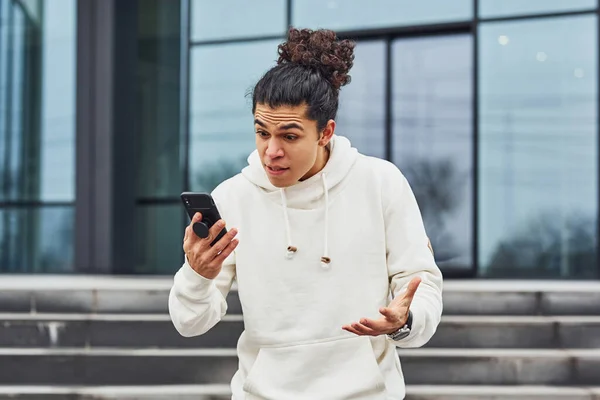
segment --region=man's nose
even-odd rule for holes
[[[276,140],[271,139],[268,144],[266,152],[266,155],[271,158],[275,158],[282,157],[283,155],[283,151],[282,147],[278,144]]]

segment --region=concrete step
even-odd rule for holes
[[[169,386],[88,387],[0,386],[0,400],[10,399],[17,400],[112,400],[116,399],[139,400],[231,400],[229,385],[172,385]],[[406,389],[407,395],[405,400],[544,400],[548,399],[563,400],[600,400],[600,388],[572,388],[544,386],[450,386],[408,385]]]
[[[172,348],[235,348],[244,326],[241,315],[228,315],[205,335],[192,338],[184,338],[176,332],[167,314],[29,314],[9,313],[0,315],[0,347],[121,347],[144,348],[149,347]],[[600,348],[600,316],[444,316],[436,334],[426,347],[455,348]]]
[[[84,347],[88,348],[92,347],[167,348],[198,348],[202,347],[235,348],[243,327],[242,315],[225,316],[223,320],[204,335],[192,338],[185,338],[176,331],[168,314],[45,314],[0,314],[0,347],[30,347],[34,348],[55,347],[65,347],[69,348]]]
[[[102,400],[166,400],[231,400],[231,391],[228,384],[208,384],[206,385],[168,385],[162,386],[158,385],[148,386],[80,386],[18,386],[14,385],[0,386],[0,400]]]
[[[167,304],[168,292],[172,284],[172,277],[64,276],[23,276],[3,275],[0,281],[0,312],[95,313],[167,313]],[[459,281],[449,280],[444,283],[444,314],[449,315],[600,315],[600,281],[493,281],[475,280]],[[235,284],[228,298],[229,313],[239,314],[241,309]]]
[[[548,399],[561,400],[600,400],[600,388],[541,386],[528,386],[524,385],[512,386],[468,386],[420,385],[408,385],[406,400],[544,400]]]
[[[155,385],[178,384],[227,384],[239,365],[235,349],[173,349],[169,350],[145,349],[141,350],[125,349],[0,349],[0,365],[11,367],[0,369],[0,384],[25,385]],[[478,349],[474,350],[456,349],[401,349],[399,353],[407,383],[415,385],[531,385],[588,386],[600,384],[600,349],[589,350],[568,350]]]

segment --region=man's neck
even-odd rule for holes
[[[329,144],[327,146],[320,148],[317,157],[317,159],[313,167],[307,174],[300,179],[301,182],[315,175],[323,169],[326,165],[330,157]]]

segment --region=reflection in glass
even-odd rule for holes
[[[20,185],[20,181],[25,178],[23,168],[24,162],[23,151],[25,134],[23,120],[23,113],[26,107],[23,103],[26,80],[24,73],[27,49],[26,44],[26,29],[24,11],[19,7],[13,7],[10,24],[12,33],[11,40],[9,39],[10,56],[7,61],[7,77],[10,76],[11,82],[7,82],[7,92],[1,93],[10,93],[9,102],[6,108],[7,113],[6,126],[6,144],[4,156],[8,181],[8,199],[18,198],[23,194],[24,188]]]
[[[76,45],[75,26],[76,0],[28,1],[5,0],[0,2],[0,201],[17,203],[25,201],[57,201],[69,202],[74,200],[75,94],[75,51]],[[52,273],[73,272],[73,206],[55,206],[37,207],[12,205],[0,208],[0,272],[48,272]]]
[[[182,246],[185,227],[184,222],[189,222],[189,218],[184,220],[184,208],[179,203],[171,205],[142,205],[137,207],[136,242],[136,261],[134,274],[165,274],[170,275],[176,272],[181,266],[183,262],[183,253]]]
[[[0,272],[19,273],[60,273],[73,271],[73,240],[74,218],[73,207],[39,207],[37,208],[0,208]]]
[[[340,90],[340,104],[337,119],[336,134],[347,137],[356,148],[364,154],[381,158],[385,158],[385,61],[385,44],[382,40],[374,42],[358,42],[355,51],[355,62],[350,72],[351,82]]]
[[[285,35],[287,21],[286,0],[265,0],[243,1],[221,0],[217,1],[211,0],[191,0],[191,41],[201,41],[262,36]]]
[[[18,200],[69,201],[74,200],[75,92],[75,13],[75,0],[59,0],[36,3],[7,0],[0,2],[0,119],[0,200],[20,201]]]
[[[292,25],[316,29],[323,28],[338,30],[349,30],[373,28],[390,27],[447,22],[464,21],[472,18],[473,0],[422,0],[418,1],[406,0],[380,0],[376,1],[354,0],[293,0]]]
[[[188,90],[178,83],[185,72],[181,64],[181,50],[179,46],[173,46],[173,42],[182,38],[172,34],[180,29],[180,6],[169,1],[145,1],[143,7],[138,7],[137,74],[138,78],[137,83],[139,100],[135,107],[138,114],[132,117],[135,121],[137,135],[141,136],[143,140],[136,140],[135,146],[136,172],[135,176],[136,194],[139,198],[161,198],[177,196],[182,192],[184,176],[181,153],[184,149],[180,146],[183,141],[181,136],[181,94]]]
[[[513,16],[518,16],[522,15],[558,12],[576,11],[595,8],[597,5],[597,0],[506,0],[479,0],[479,17],[486,18]]]
[[[400,40],[393,43],[393,160],[406,176],[415,194],[421,210],[427,232],[430,237],[440,267],[472,268],[472,184],[472,82],[472,41],[469,35],[454,36]]]
[[[41,198],[46,201],[57,200],[74,200],[75,164],[75,136],[76,34],[76,0],[45,0],[43,12],[44,21],[42,74],[41,141]]]
[[[197,46],[191,49],[190,128],[190,146],[189,150],[190,170],[190,186],[192,190],[203,191],[210,191],[221,182],[239,172],[247,164],[246,159],[255,147],[251,96],[246,96],[265,72],[276,63],[278,41],[263,41],[257,42],[221,45]]]
[[[510,277],[588,277],[596,275],[597,170],[597,74],[597,23],[595,15],[566,18],[481,24],[479,31],[479,114],[479,244],[480,270],[483,275]],[[502,34],[510,39],[504,46],[497,41]]]
[[[0,2],[0,157],[0,200],[11,200],[21,197],[26,197],[22,192],[24,188],[23,182],[24,180],[22,164],[23,130],[23,119],[20,115],[26,108],[23,102],[26,77],[24,76],[26,48],[25,38],[26,30],[22,8],[11,1]]]

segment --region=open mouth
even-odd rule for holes
[[[273,175],[280,175],[284,173],[284,172],[288,170],[288,168],[276,167],[272,167],[267,165],[266,168],[269,173]]]

